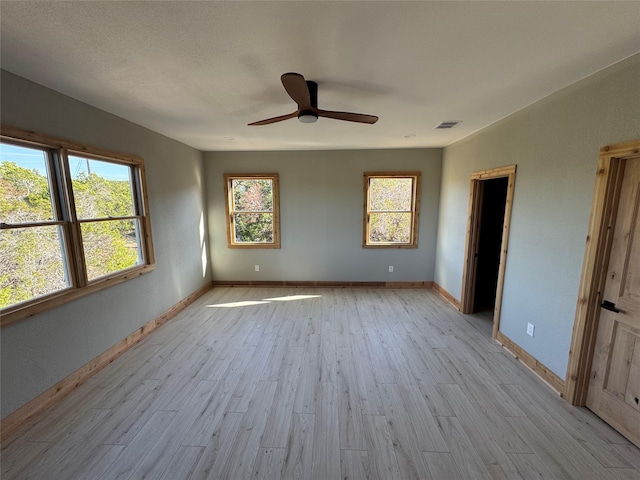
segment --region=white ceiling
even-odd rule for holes
[[[640,2],[585,1],[581,2],[431,2],[377,1],[235,2],[147,1],[139,2],[46,2],[0,1],[2,68],[202,150],[271,150],[442,147],[468,135],[560,89],[640,51]],[[316,124],[303,124],[294,119],[267,126],[248,127],[246,123],[292,112],[297,108],[280,84],[280,74],[293,71],[319,83],[319,108],[378,115],[381,119],[373,126],[320,118]],[[463,121],[452,130],[433,130],[437,123],[452,120]]]

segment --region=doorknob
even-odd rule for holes
[[[615,307],[617,306],[612,302],[608,301],[605,300],[601,305],[601,307],[607,310],[611,311],[615,313],[620,313],[621,310]]]

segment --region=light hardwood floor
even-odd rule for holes
[[[571,407],[490,338],[491,324],[485,317],[461,315],[430,290],[215,288],[35,420],[8,443],[2,453],[2,479],[91,480],[134,479],[350,479],[640,479],[640,451],[586,409]]]

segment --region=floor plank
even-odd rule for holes
[[[367,480],[375,478],[370,472],[370,464],[367,451],[357,450],[341,450],[341,464],[342,478],[345,480]],[[323,477],[313,477],[318,479]]]
[[[432,445],[425,445],[419,441],[413,425],[412,417],[404,405],[398,384],[382,384],[381,389],[382,399],[384,406],[385,417],[392,442],[395,455],[401,474],[401,478],[424,478],[428,476],[428,470],[421,453],[423,449],[434,450]]]
[[[189,478],[193,472],[197,464],[205,449],[204,447],[180,446],[168,463],[168,467],[165,471],[160,480],[169,480]],[[93,477],[85,477],[89,479]]]
[[[446,440],[450,448],[452,456],[463,478],[486,479],[493,478],[487,469],[474,444],[473,440],[469,438],[459,420],[455,417],[439,417],[438,420]]]
[[[286,454],[283,465],[281,478],[286,480],[295,479],[304,479],[311,478],[312,470],[315,414],[293,414],[290,433],[286,448]]]
[[[509,454],[509,457],[523,480],[544,480],[548,479],[551,480],[555,478],[551,473],[547,467],[537,455],[533,454]]]
[[[254,467],[252,478],[263,480],[280,480],[282,476],[282,471],[285,460],[286,450],[283,448],[260,448]]]
[[[424,457],[429,469],[432,480],[442,480],[462,478],[461,474],[457,467],[454,459],[452,453],[430,452],[424,452]]]
[[[116,459],[113,464],[113,468],[109,468],[102,476],[98,477],[101,480],[111,480],[128,479],[139,465],[171,423],[176,416],[176,412],[156,411],[140,431],[131,441]]]
[[[364,427],[371,478],[394,480],[403,478],[396,456],[396,452],[386,418],[382,415],[363,415]]]
[[[328,382],[319,382],[318,387],[318,397],[316,405],[314,432],[314,450],[312,462],[312,473],[311,478],[315,479],[338,480],[341,474],[340,469],[340,442],[338,392],[335,384]]]

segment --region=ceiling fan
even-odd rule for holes
[[[373,124],[377,122],[378,118],[377,116],[356,113],[324,110],[317,108],[317,83],[312,81],[308,81],[300,74],[291,72],[281,75],[282,84],[289,95],[298,105],[298,109],[292,113],[259,121],[248,124],[249,126],[266,125],[297,117],[302,123],[313,123],[317,121],[318,117],[322,117],[354,122],[360,123]]]

